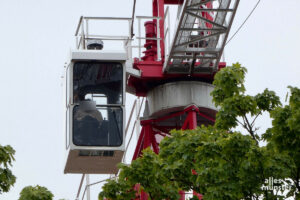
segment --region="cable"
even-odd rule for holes
[[[250,13],[244,21],[237,30],[231,37],[227,42],[225,45],[226,46],[236,35],[241,29],[253,13],[258,6],[261,1],[262,0],[258,0],[258,1]]]

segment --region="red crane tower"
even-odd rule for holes
[[[155,153],[159,153],[159,141],[168,134],[171,129],[194,129],[198,126],[204,124],[214,124],[217,110],[212,103],[210,93],[213,88],[212,83],[216,72],[221,68],[225,67],[226,63],[219,62],[225,45],[225,44],[239,1],[221,0],[217,5],[213,4],[214,0],[192,0],[188,1],[168,0],[153,0],[153,16],[164,19],[164,7],[168,4],[178,4],[181,8],[177,21],[177,25],[173,40],[171,45],[169,51],[165,51],[166,40],[159,40],[159,44],[152,40],[147,40],[144,46],[147,50],[141,60],[137,59],[134,60],[134,68],[141,71],[141,77],[130,76],[128,80],[128,86],[134,88],[135,95],[147,97],[146,111],[141,122],[142,128],[134,154],[133,161],[140,156],[143,149],[151,147]],[[159,20],[145,22],[146,38],[165,38],[165,27],[164,20]],[[157,52],[157,45],[160,45],[160,52]],[[140,199],[147,199],[144,193]],[[181,199],[184,199],[184,193],[181,193]]]
[[[226,63],[220,61],[239,2],[239,0],[152,0],[152,17],[137,16],[138,24],[138,36],[133,36],[133,18],[113,18],[81,17],[75,36],[79,36],[78,47],[81,51],[72,52],[69,76],[72,81],[69,81],[71,93],[66,93],[72,97],[66,100],[67,108],[72,108],[67,112],[67,123],[70,146],[65,173],[100,173],[117,172],[116,163],[121,161],[125,149],[124,145],[125,141],[122,112],[125,102],[121,88],[119,93],[108,93],[114,87],[122,88],[122,80],[126,85],[126,91],[139,97],[147,97],[144,114],[140,121],[142,126],[132,160],[138,159],[143,149],[150,147],[155,153],[159,153],[159,144],[162,138],[169,135],[171,129],[194,129],[202,124],[206,125],[214,123],[217,109],[213,104],[210,93],[213,89],[212,82],[217,71],[226,66]],[[126,54],[102,53],[103,44],[102,40],[109,39],[104,36],[89,36],[88,31],[88,20],[123,20],[128,21],[130,26],[129,37],[119,37],[113,39],[124,40]],[[170,43],[170,24],[167,16],[169,11],[165,9],[165,5],[178,5],[178,13],[176,19],[176,25],[173,38]],[[80,132],[84,126],[83,115],[98,119],[89,121],[91,136],[88,138],[82,137],[87,135]],[[138,40],[138,58],[132,59],[132,47],[131,42],[134,38]],[[145,23],[145,36],[141,36],[141,19],[152,19]],[[141,52],[142,40],[145,40],[145,51]],[[147,199],[147,195],[142,192],[140,199]],[[90,168],[91,163],[102,167]],[[84,20],[86,25],[86,33],[84,33]],[[99,137],[92,133],[99,131]],[[181,200],[186,195],[182,191]],[[91,77],[92,72],[99,75]],[[93,101],[87,101],[90,96]],[[91,126],[96,126],[92,131]]]

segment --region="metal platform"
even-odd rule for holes
[[[167,74],[179,73],[186,74],[201,74],[206,73],[210,74],[216,72],[219,64],[224,47],[239,3],[239,0],[185,0],[181,8],[180,14],[178,16],[176,26],[177,24],[176,30],[170,50],[165,60],[163,72]]]
[[[66,161],[64,172],[64,173],[68,173],[91,174],[117,174],[119,169],[118,170],[117,164],[121,162],[124,152],[125,151],[97,151],[79,150],[75,150],[69,149],[68,153],[68,157]]]

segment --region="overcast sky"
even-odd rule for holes
[[[1,70],[0,85],[1,96],[0,129],[0,145],[10,144],[16,151],[16,160],[13,167],[13,172],[17,177],[17,182],[9,193],[0,195],[0,200],[18,200],[20,190],[25,186],[38,184],[46,187],[54,193],[56,200],[61,198],[74,199],[79,185],[80,175],[63,175],[65,158],[63,124],[63,106],[61,80],[64,64],[67,60],[70,48],[74,48],[74,40],[73,36],[80,16],[107,16],[130,17],[132,9],[132,0],[112,0],[108,1],[98,0],[13,0],[6,1],[2,0],[0,4],[0,66]],[[262,0],[256,11],[236,37],[226,46],[225,57],[228,64],[238,61],[248,68],[248,73],[246,79],[246,86],[250,94],[261,92],[266,88],[273,90],[284,100],[288,85],[300,87],[300,65],[298,60],[300,43],[300,21],[300,0],[269,0]],[[242,0],[231,31],[231,35],[247,16],[255,4],[257,0]],[[137,15],[151,15],[151,0],[137,0]],[[270,122],[266,116],[259,123],[263,130],[270,126]],[[101,186],[93,186],[92,200],[96,199]],[[104,28],[113,34],[119,31],[118,25]],[[92,181],[100,180],[101,176],[92,176]],[[127,105],[132,105],[132,98],[128,98]]]

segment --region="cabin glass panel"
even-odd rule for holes
[[[123,112],[122,108],[118,107],[98,107],[94,110],[86,110],[81,106],[75,106],[73,110],[73,143],[77,146],[121,146],[123,141]]]
[[[80,101],[92,99],[92,95],[100,104],[112,104],[123,105],[123,68],[121,63],[113,62],[97,62],[93,61],[91,62],[75,62],[73,69],[73,93],[74,103],[78,103]],[[102,102],[101,97],[107,100],[104,102]]]
[[[123,142],[123,102],[124,86],[123,84],[124,80],[123,67],[122,63],[112,62],[84,61],[86,62],[76,62],[73,66],[73,100],[75,105],[72,112],[73,117],[72,136],[73,144],[77,146],[110,146],[114,147],[121,146]]]

